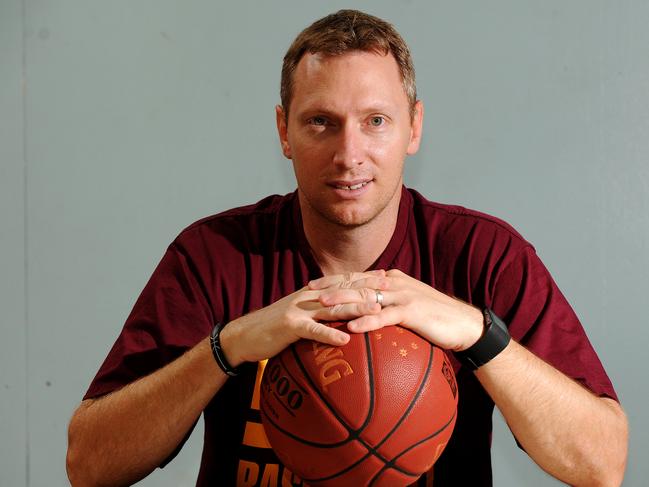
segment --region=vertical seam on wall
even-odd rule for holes
[[[29,310],[28,259],[28,168],[27,145],[27,121],[26,98],[27,94],[26,37],[26,4],[27,0],[22,0],[22,77],[22,84],[21,88],[22,100],[22,133],[23,167],[23,212],[24,272],[24,323],[25,345],[25,471],[26,487],[30,487],[30,439],[29,416]]]

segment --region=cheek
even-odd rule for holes
[[[304,140],[296,139],[291,146],[294,160],[297,159],[301,165],[307,165],[312,168],[328,164],[332,157],[332,150],[331,145],[324,142],[315,142],[311,140]]]
[[[299,181],[300,186],[304,187],[318,185],[320,180],[324,178],[324,173],[329,165],[327,161],[320,152],[316,150],[311,146],[304,146],[298,145],[292,147],[292,163],[295,174]]]
[[[390,145],[387,144],[381,145],[378,144],[370,149],[372,156],[377,160],[387,162],[391,162],[397,157],[400,152],[399,148],[394,146],[394,144]]]
[[[374,141],[374,143],[368,145],[368,152],[375,160],[380,161],[392,167],[400,166],[404,159],[405,158],[408,145],[408,138],[401,133],[394,133],[391,137],[387,137],[380,141]],[[400,164],[395,164],[396,161]]]

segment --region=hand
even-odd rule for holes
[[[321,292],[319,299],[320,304],[327,307],[349,309],[350,306],[364,303],[368,305],[376,304],[376,289],[383,293],[383,308],[377,313],[369,313],[350,320],[347,326],[351,332],[365,332],[391,325],[400,325],[412,330],[441,348],[457,351],[466,350],[479,339],[483,330],[483,316],[480,310],[458,299],[446,295],[398,270],[390,270],[383,274],[377,273],[371,274],[331,275],[309,282],[308,289]]]
[[[332,306],[323,306],[319,300],[324,291],[310,289],[306,287],[285,297],[266,307],[232,321],[225,326],[220,335],[222,348],[229,363],[235,367],[246,361],[257,361],[272,357],[294,342],[302,338],[314,340],[334,346],[340,346],[349,342],[349,334],[330,326],[326,322],[348,320],[364,316],[370,316],[380,312],[381,308],[377,303],[366,300]],[[355,273],[349,275],[352,280],[360,283],[375,276],[385,276],[385,271],[373,271],[365,273]]]

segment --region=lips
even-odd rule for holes
[[[329,183],[329,185],[337,189],[341,190],[345,190],[352,191],[360,189],[364,187],[372,181],[372,179],[361,179],[363,180],[343,181],[334,181]]]

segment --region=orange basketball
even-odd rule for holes
[[[267,362],[261,385],[261,417],[269,442],[284,465],[311,486],[404,486],[413,482],[433,465],[442,452],[452,433],[457,413],[457,385],[451,365],[443,351],[409,330],[397,325],[364,334],[351,334],[351,339],[345,346],[333,347],[312,341],[300,340]]]

